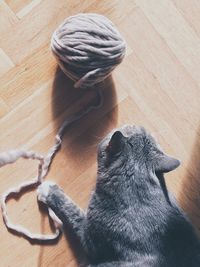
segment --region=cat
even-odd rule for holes
[[[98,166],[96,186],[90,200],[87,211],[80,209],[56,184],[49,182],[45,182],[38,188],[38,199],[48,205],[55,213],[64,225],[69,225],[89,259],[89,263],[88,267],[200,267],[200,242],[190,221],[178,205],[172,195],[169,194],[165,185],[164,177],[164,173],[174,170],[180,165],[180,161],[164,153],[153,137],[142,127],[127,125],[115,130],[114,130],[103,139],[98,147]]]

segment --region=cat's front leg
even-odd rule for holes
[[[83,235],[85,219],[85,215],[84,211],[80,208],[66,195],[64,193],[61,188],[60,188],[54,183],[46,181],[41,184],[38,188],[37,192],[38,196],[38,200],[44,203],[50,208],[52,209],[55,214],[62,222],[64,226],[69,226],[72,230],[74,235],[78,238],[81,243],[83,242]]]

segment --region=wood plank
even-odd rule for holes
[[[137,10],[131,18],[127,19],[132,26],[131,33],[127,28],[123,28],[125,36],[129,41],[132,45],[132,49],[137,57],[141,60],[147,70],[151,73],[155,80],[159,82],[160,86],[171,99],[178,107],[181,112],[186,116],[191,119],[191,122],[199,122],[198,114],[197,110],[199,110],[199,105],[200,91],[198,85],[187,72],[178,59],[174,55],[165,42],[157,33],[141,11],[142,10]],[[188,102],[192,102],[192,106],[188,106]],[[185,106],[187,106],[187,110],[186,111]],[[128,58],[130,63],[131,60]]]
[[[100,0],[102,1],[97,1],[88,6],[89,7],[85,9],[85,12],[99,13],[99,10],[101,14],[107,17],[112,20],[112,21],[115,25],[119,25],[126,17],[131,15],[133,11],[137,6],[134,0],[126,0],[126,6],[122,1],[118,0],[114,0],[110,1],[104,0]],[[126,7],[128,6],[129,8]]]
[[[2,76],[4,74],[13,67],[14,67],[14,63],[11,60],[0,47],[0,76]]]
[[[182,64],[191,76],[196,81],[200,84],[199,67],[200,69],[200,38],[193,29],[179,12],[170,0],[164,0],[158,5],[156,0],[150,0],[152,1],[144,0],[135,1],[140,7],[143,11],[156,30],[162,37],[178,59]]]
[[[188,6],[188,1],[186,0],[173,0],[173,2],[179,12],[180,12],[190,25],[200,38],[200,23],[199,19],[200,7],[200,2],[197,0],[192,0],[192,4],[189,4]]]
[[[13,68],[2,77],[0,81],[1,95],[2,99],[4,100],[6,104],[12,108],[16,107],[17,105],[32,94],[44,83],[53,79],[56,70],[57,64],[49,49],[49,46],[44,46],[20,64]]]
[[[4,117],[5,114],[9,112],[9,108],[1,98],[0,99],[0,120],[3,116]]]
[[[5,0],[5,1],[13,11],[15,14],[19,12],[26,6],[30,4],[33,1],[31,0]]]
[[[0,34],[1,36],[0,41],[5,33],[5,36],[10,30],[11,32],[12,27],[15,27],[18,22],[18,20],[16,16],[4,1],[0,1],[0,25],[3,25],[0,28]],[[1,44],[0,46],[1,48]]]
[[[42,0],[32,0],[32,1],[18,12],[16,13],[18,14],[16,14],[19,19],[21,19],[33,10],[41,1]]]

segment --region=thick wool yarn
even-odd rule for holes
[[[53,34],[51,42],[51,48],[61,68],[65,74],[75,81],[75,87],[90,87],[99,82],[104,80],[122,60],[125,54],[125,42],[116,28],[111,21],[102,15],[91,13],[83,13],[67,18],[56,30]]]
[[[32,234],[29,230],[25,228],[20,225],[16,225],[11,222],[8,216],[7,212],[6,203],[10,196],[11,197],[13,193],[16,194],[20,194],[24,189],[28,189],[34,186],[39,186],[43,182],[49,171],[51,164],[56,153],[60,148],[62,143],[62,139],[65,131],[67,127],[91,111],[91,110],[99,108],[102,103],[102,97],[100,91],[100,98],[101,100],[98,106],[90,106],[86,109],[77,113],[66,119],[60,128],[55,138],[55,143],[49,150],[46,156],[44,156],[32,151],[28,151],[17,149],[19,150],[13,150],[6,152],[0,153],[0,167],[9,164],[16,162],[20,158],[31,159],[39,161],[38,170],[37,176],[32,180],[25,182],[14,188],[11,188],[1,196],[1,207],[3,219],[5,224],[8,229],[13,231],[31,240],[44,241],[52,240],[56,240],[61,233],[62,225],[61,221],[57,217],[51,209],[48,209],[49,215],[53,222],[55,227],[55,233],[50,235],[38,234]]]

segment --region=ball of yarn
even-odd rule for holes
[[[91,13],[83,13],[67,18],[56,30],[53,34],[51,42],[51,49],[57,60],[59,65],[65,74],[73,80],[75,81],[75,87],[90,87],[99,82],[104,80],[122,60],[125,54],[125,42],[116,28],[111,21],[102,15]]]

